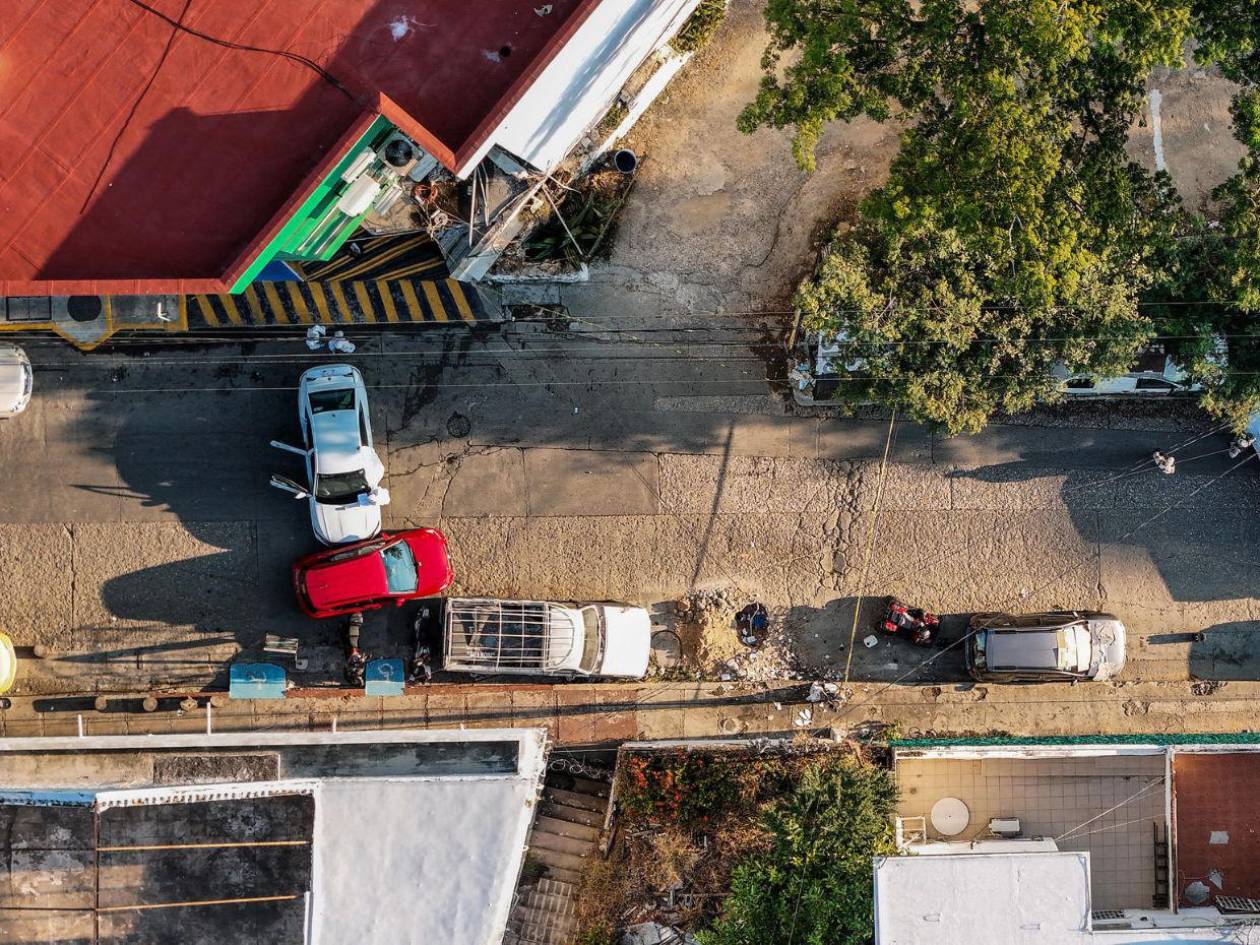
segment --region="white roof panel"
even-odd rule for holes
[[[599,4],[508,113],[482,149],[459,171],[463,177],[494,143],[545,172],[553,169],[581,137],[601,116],[639,65],[676,32],[700,0],[608,0]]]
[[[1073,945],[1090,941],[1090,882],[1088,854],[1076,852],[1030,853],[889,857],[875,860],[876,945]]]

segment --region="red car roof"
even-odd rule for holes
[[[295,569],[300,575],[302,590],[311,611],[345,611],[346,607],[393,599],[404,599],[434,596],[445,590],[453,580],[453,571],[447,555],[445,536],[437,529],[425,528],[383,535],[362,543],[363,553],[337,560],[333,559],[355,551],[356,546],[339,547],[307,557],[296,564]],[[408,594],[393,594],[389,592],[385,567],[380,554],[381,549],[399,539],[406,541],[416,561],[418,572],[417,590]]]
[[[426,528],[399,533],[395,536],[405,538],[417,561],[419,576],[418,588],[413,596],[419,597],[432,596],[440,593],[448,587],[453,579],[453,571],[448,557],[445,536],[436,529]]]
[[[388,595],[385,569],[378,549],[343,561],[316,563],[307,569],[305,577],[305,593],[312,607],[317,610],[332,610],[354,602],[377,599]]]

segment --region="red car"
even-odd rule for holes
[[[380,608],[392,602],[399,606],[409,600],[439,595],[451,585],[453,577],[444,535],[433,527],[392,533],[384,532],[374,538],[321,551],[298,559],[291,568],[294,586],[300,608],[312,618],[326,618]]]

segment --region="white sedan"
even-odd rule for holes
[[[307,482],[305,486],[283,476],[273,475],[270,484],[309,502],[312,527],[318,541],[331,545],[370,539],[381,531],[381,507],[389,502],[389,493],[381,484],[385,468],[374,449],[365,386],[360,371],[349,365],[332,365],[310,369],[301,376],[298,399],[299,419],[304,449],[273,440],[271,445],[304,457]]]

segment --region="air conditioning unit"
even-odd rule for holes
[[[418,160],[425,152],[401,132],[394,132],[376,149],[376,156],[382,163],[386,169],[400,176],[406,176]]]
[[[352,183],[364,175],[375,161],[377,156],[373,149],[365,146],[357,153],[341,175],[341,180],[346,183]]]
[[[1007,817],[999,817],[990,819],[988,827],[990,832],[997,836],[1011,839],[1019,837],[1021,832],[1021,826],[1019,818]]]
[[[336,209],[348,216],[355,217],[366,211],[377,197],[381,190],[381,184],[369,176],[363,176],[352,182],[336,203]]]

